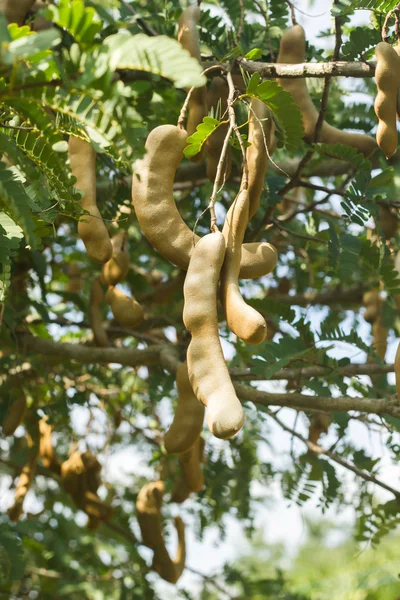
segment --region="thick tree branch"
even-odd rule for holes
[[[270,381],[277,380],[305,380],[314,377],[326,376],[333,372],[341,377],[349,377],[361,375],[377,375],[386,374],[394,372],[394,364],[387,364],[381,365],[369,363],[363,364],[350,364],[340,368],[334,369],[322,366],[311,366],[300,368],[287,368],[281,369],[272,375],[269,379]],[[250,370],[234,368],[230,371],[232,378],[240,380],[259,381],[265,381],[265,376],[261,373],[254,374]]]
[[[334,61],[323,63],[276,64],[272,63],[264,63],[256,61],[248,61],[243,59],[238,63],[249,73],[259,72],[263,78],[299,78],[308,77],[315,78],[340,77],[365,78],[375,77],[376,62],[372,61],[367,63],[356,62]]]

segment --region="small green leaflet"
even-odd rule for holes
[[[248,60],[254,60],[254,61],[258,60],[262,57],[263,51],[262,53],[262,49],[258,48],[254,48],[245,55],[244,58]]]
[[[207,139],[221,124],[221,122],[214,118],[209,116],[203,117],[203,121],[196,127],[196,132],[187,138],[187,145],[184,150],[185,157],[189,158],[199,153],[203,145]]]
[[[61,0],[57,6],[50,5],[46,12],[46,17],[51,21],[60,27],[68,31],[78,43],[85,45],[91,44],[96,35],[102,30],[103,24],[93,7],[85,7],[83,0]]]
[[[304,135],[304,131],[301,114],[290,93],[282,89],[277,82],[268,80],[259,83],[261,78],[258,72],[252,75],[247,86],[246,93],[247,96],[258,99],[265,103],[271,111],[277,128],[276,136],[280,147],[284,146],[288,148],[296,148],[299,144]]]
[[[347,14],[356,10],[361,10],[363,9],[386,13],[393,9],[398,4],[398,0],[340,0],[336,5],[332,7],[331,14],[335,17],[341,15]]]

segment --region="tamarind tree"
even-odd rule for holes
[[[375,545],[400,522],[400,484],[385,471],[398,468],[400,420],[400,358],[395,359],[400,310],[399,241],[400,173],[396,119],[400,64],[400,8],[395,0],[326,0],[326,29],[319,32],[325,51],[296,2],[245,0],[196,3],[130,0],[51,0],[20,2],[0,1],[0,421],[2,429],[0,464],[4,477],[0,534],[0,591],[3,598],[125,599],[193,596],[193,582],[202,581],[204,597],[238,597],[234,577],[201,572],[193,560],[187,531],[201,540],[213,526],[222,535],[230,516],[251,532],[263,497],[255,491],[273,486],[293,508],[317,501],[319,513],[351,506],[358,543]],[[360,22],[358,9],[368,9],[371,19]]]

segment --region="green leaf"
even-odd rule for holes
[[[259,60],[262,56],[263,52],[261,48],[254,48],[246,54],[245,54],[244,58],[245,58],[248,60]]]
[[[338,4],[333,7],[331,12],[333,16],[343,15],[354,11],[355,10],[363,10],[363,9],[386,13],[393,9],[398,4],[397,0],[341,0]]]
[[[267,80],[258,85],[254,90],[252,83],[251,86],[252,91],[246,94],[252,97],[257,98],[266,104],[271,111],[277,128],[277,136],[280,141],[278,145],[285,146],[289,148],[296,148],[299,144],[304,135],[304,131],[301,113],[295,103],[291,94],[282,89],[277,82]]]
[[[103,25],[96,12],[93,7],[85,7],[83,0],[61,0],[58,6],[50,5],[45,14],[46,18],[67,31],[82,45],[90,45],[96,36],[102,29]]]
[[[18,58],[24,58],[31,59],[36,55],[46,50],[49,50],[61,42],[61,34],[55,29],[50,29],[34,34],[30,34],[24,37],[20,37],[10,43],[6,49],[6,53],[2,55],[2,61],[6,64],[11,64]]]
[[[18,249],[20,242],[24,235],[22,228],[18,225],[4,212],[0,212],[0,264],[1,268],[0,279],[0,302],[4,301],[6,291],[10,284],[11,266],[11,258],[13,254],[13,251]]]
[[[214,118],[209,116],[207,116],[203,118],[203,121],[196,127],[196,132],[187,138],[187,145],[184,150],[184,155],[188,158],[192,157],[199,153],[202,147],[207,139],[221,124],[221,122]]]
[[[164,36],[149,37],[143,34],[132,35],[125,33],[119,33],[107,37],[104,41],[110,52],[110,66],[113,70],[118,69],[131,69],[149,72],[170,79],[177,88],[200,87],[206,84],[206,77],[202,74],[202,69],[197,60],[191,57],[187,51],[183,50],[179,42]]]

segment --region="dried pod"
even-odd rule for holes
[[[111,238],[111,242],[113,250],[112,258],[102,267],[102,278],[107,286],[114,286],[118,283],[122,282],[127,276],[129,269],[129,261],[130,263],[128,248],[128,240],[126,231],[121,231]]]
[[[115,319],[122,325],[128,327],[135,327],[144,320],[144,314],[142,306],[133,298],[131,298],[114,286],[110,286],[106,294],[105,299],[110,306]]]
[[[107,347],[109,344],[108,336],[103,326],[103,320],[101,307],[104,297],[104,293],[102,285],[99,278],[96,278],[93,282],[91,288],[89,311],[89,320],[96,345],[102,347]]]
[[[26,411],[27,405],[26,397],[24,392],[20,387],[17,391],[17,396],[12,402],[8,409],[2,424],[2,431],[4,436],[13,435],[18,426],[21,425]]]

